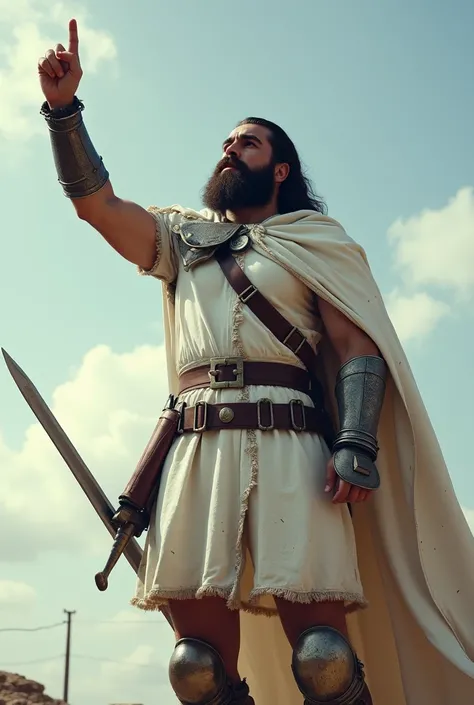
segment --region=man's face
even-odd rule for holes
[[[275,187],[275,165],[272,154],[272,147],[269,140],[270,134],[268,130],[262,126],[249,124],[240,126],[234,130],[224,142],[223,147],[223,154],[205,188],[203,196],[204,204],[212,210],[223,213],[228,210],[233,211],[244,208],[258,207],[266,205],[272,198]]]

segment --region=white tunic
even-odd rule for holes
[[[164,466],[156,507],[149,529],[133,604],[143,609],[158,609],[169,600],[216,595],[226,598],[229,608],[276,615],[274,595],[298,602],[344,599],[348,610],[366,605],[359,574],[352,522],[347,505],[334,505],[324,492],[326,464],[330,454],[325,442],[316,434],[281,431],[226,430],[184,434],[175,441]],[[183,215],[150,209],[157,221],[158,256],[153,269],[143,272],[170,283],[175,281],[176,338],[176,369],[178,373],[206,363],[213,357],[240,356],[247,360],[279,362],[304,367],[296,355],[278,341],[238,298],[214,258],[185,272],[176,246]],[[305,335],[315,351],[322,334],[312,291],[270,259],[250,248],[237,258],[250,280],[277,309]],[[183,398],[189,406],[203,400],[212,403],[254,401],[264,397],[281,404],[297,398],[312,407],[310,396],[282,387],[249,386],[239,389],[201,389],[188,392]]]

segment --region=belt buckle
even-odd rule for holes
[[[244,361],[242,357],[224,357],[220,358],[210,358],[210,369],[208,373],[210,378],[210,389],[235,388],[243,388],[244,384]],[[218,381],[219,370],[218,367],[230,365],[235,365],[233,372],[235,376],[235,380],[223,381]]]

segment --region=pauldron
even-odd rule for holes
[[[246,225],[230,223],[192,221],[183,223],[179,228],[179,250],[185,270],[187,271],[201,263],[210,259],[219,247],[228,242],[231,250],[235,252],[243,252],[250,244],[249,229]]]

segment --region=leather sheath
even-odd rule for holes
[[[139,460],[135,470],[127,485],[119,498],[120,503],[128,504],[139,510],[149,509],[154,499],[159,484],[159,480],[163,465],[177,432],[180,419],[180,411],[173,406],[174,398],[170,396],[169,404],[163,409],[152,435]]]

